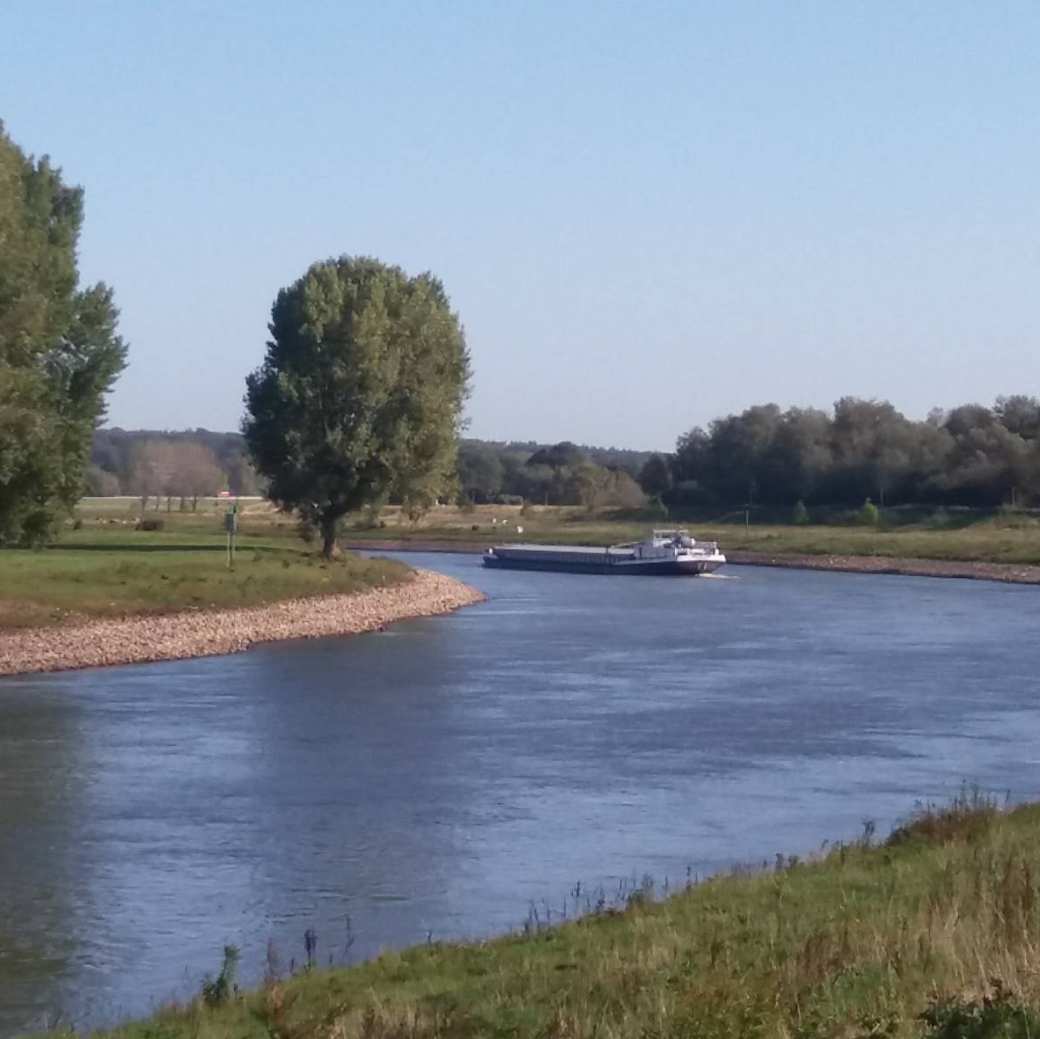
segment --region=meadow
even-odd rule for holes
[[[650,513],[594,513],[574,507],[536,506],[480,506],[469,509],[439,507],[415,524],[395,508],[384,509],[377,520],[358,517],[351,523],[345,538],[354,543],[376,540],[485,544],[506,540],[606,545],[645,537],[652,527],[688,526],[699,540],[718,541],[723,551],[744,551],[778,555],[840,555],[1025,564],[1040,564],[1040,518],[1028,513],[946,513],[902,515],[894,510],[877,526],[864,526],[851,522],[803,525],[752,521],[746,526],[741,512],[723,518],[692,516],[668,518]]]
[[[379,559],[368,560],[348,552],[330,563],[297,538],[293,521],[275,514],[262,502],[243,503],[241,523],[232,569],[228,566],[227,537],[223,528],[224,502],[203,501],[196,512],[149,510],[142,514],[135,498],[83,502],[74,519],[53,546],[39,550],[7,549],[0,553],[0,628],[10,629],[69,623],[88,617],[112,617],[263,604],[306,596],[355,592],[405,579],[410,570],[400,563]],[[159,524],[162,529],[142,529]]]

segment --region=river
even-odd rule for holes
[[[451,616],[412,622],[362,637],[273,644],[235,656],[0,680],[0,1036],[55,1023],[94,1025],[149,1011],[154,1001],[193,994],[228,942],[242,947],[244,981],[260,976],[269,941],[284,968],[304,958],[304,931],[315,931],[319,961],[359,959],[384,948],[459,936],[483,936],[522,924],[532,904],[557,916],[575,885],[613,893],[625,879],[653,875],[659,889],[711,871],[857,836],[868,818],[883,832],[919,798],[945,800],[966,780],[1026,800],[1040,791],[1038,590],[968,581],[729,567],[720,577],[691,580],[482,571],[477,556],[407,556],[483,588],[491,601]]]

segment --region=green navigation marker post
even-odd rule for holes
[[[237,502],[230,505],[225,514],[224,520],[225,530],[227,534],[227,565],[229,570],[233,570],[238,528],[238,507]]]

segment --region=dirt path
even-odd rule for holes
[[[257,607],[183,612],[166,615],[89,621],[72,627],[28,629],[0,635],[0,675],[62,670],[224,654],[242,651],[254,644],[274,640],[353,634],[374,630],[398,620],[442,614],[485,600],[483,594],[452,578],[426,570],[417,570],[413,578],[401,583],[354,594],[306,598]]]

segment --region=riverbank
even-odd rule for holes
[[[871,573],[884,572],[1034,583],[1040,582],[1040,520],[1031,515],[1013,513],[985,516],[935,514],[910,522],[883,521],[878,526],[725,522],[717,520],[668,519],[615,512],[598,513],[555,506],[482,506],[463,511],[445,506],[433,510],[416,525],[394,510],[386,508],[377,524],[358,522],[345,535],[352,546],[403,549],[480,551],[497,542],[520,541],[537,543],[607,545],[643,539],[654,526],[687,526],[700,541],[716,541],[732,561]],[[938,564],[965,564],[953,567]]]
[[[870,556],[788,554],[741,550],[725,550],[728,562],[733,564],[858,573],[969,579],[1036,585],[1040,584],[1040,565]],[[357,550],[405,552],[412,551],[428,553],[445,552],[480,554],[487,550],[487,543],[445,540],[439,541],[418,538],[405,540],[351,540],[348,547]]]
[[[254,607],[223,609],[198,609],[159,615],[92,620],[65,626],[21,629],[0,633],[0,675],[75,669],[235,653],[261,642],[363,633],[400,620],[444,614],[484,600],[483,594],[448,576],[417,569],[412,576],[395,577],[395,582],[357,592],[298,598]]]
[[[1034,585],[1040,584],[1040,566],[1035,565],[965,561],[938,560],[876,556],[862,556],[781,554],[736,550],[726,554],[730,563],[737,564],[813,570],[824,570],[868,574],[887,574],[909,576],[970,579]]]
[[[986,799],[967,793],[945,810],[924,809],[880,846],[867,826],[860,841],[828,847],[808,859],[778,856],[774,862],[687,885],[670,897],[655,901],[649,881],[616,904],[576,888],[569,898],[585,915],[563,925],[547,926],[544,912],[534,913],[521,934],[478,943],[436,943],[387,954],[356,967],[273,975],[260,990],[236,994],[231,976],[211,981],[205,996],[106,1034],[113,1039],[250,1037],[464,1039],[485,1035],[633,1039],[640,1037],[917,1037],[942,1039],[1037,1035],[1040,1028],[1040,980],[1035,969],[1035,950],[1040,942],[1040,876],[1034,866],[1040,847],[1040,805],[1003,812]]]

